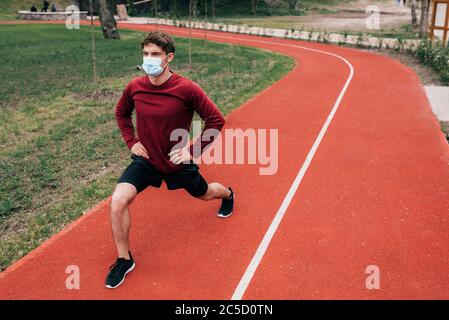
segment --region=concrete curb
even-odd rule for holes
[[[197,29],[203,29],[225,32],[245,34],[288,39],[304,40],[309,41],[336,44],[343,45],[341,44],[356,46],[365,48],[386,49],[394,49],[398,51],[414,51],[418,48],[420,40],[412,39],[380,38],[371,36],[362,32],[360,35],[349,35],[330,32],[307,31],[303,30],[291,29],[267,28],[244,25],[232,25],[221,23],[215,23],[199,21],[192,21],[192,28]],[[184,20],[153,18],[129,18],[128,20],[119,22],[142,24],[151,24],[166,25],[180,27],[189,27],[189,20]]]

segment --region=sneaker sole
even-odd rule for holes
[[[122,280],[115,286],[106,285],[106,288],[111,289],[113,289],[119,287],[124,281],[126,277],[126,275],[134,269],[136,264],[134,263],[136,262],[134,262],[131,268],[126,271],[124,275]]]
[[[217,212],[217,217],[222,218],[226,218],[230,217],[233,213],[233,210],[230,214],[226,215],[222,215],[218,213]]]

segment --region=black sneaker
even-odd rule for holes
[[[230,187],[228,188],[231,192],[231,194],[229,198],[224,198],[223,197],[221,206],[217,214],[218,217],[222,218],[226,218],[230,216],[233,212],[233,208],[235,196],[233,191]]]
[[[135,263],[131,254],[129,251],[130,260],[126,260],[125,258],[118,258],[114,264],[110,267],[110,271],[106,279],[106,287],[111,289],[120,286],[124,282],[126,274],[132,271],[135,267]]]

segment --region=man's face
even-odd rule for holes
[[[163,62],[166,58],[168,63],[172,61],[174,57],[174,53],[170,53],[167,55],[162,48],[161,48],[155,44],[150,43],[146,45],[145,45],[143,49],[143,56],[146,57],[152,57],[161,58]]]

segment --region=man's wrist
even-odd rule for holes
[[[191,144],[189,147],[189,151],[191,156],[192,161],[194,159],[197,159],[200,155],[201,157],[201,144],[199,144],[196,142],[195,144]]]
[[[134,145],[138,142],[140,141],[136,138],[135,138],[128,143],[128,148],[131,150]]]

